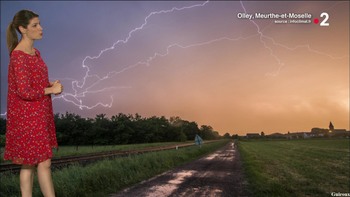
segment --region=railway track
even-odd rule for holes
[[[195,143],[185,143],[187,144],[173,145],[170,146],[152,147],[137,150],[117,151],[109,151],[94,153],[86,154],[78,156],[66,156],[58,158],[53,158],[51,161],[51,165],[53,169],[59,169],[75,163],[84,164],[92,163],[92,162],[104,159],[107,159],[119,157],[123,157],[133,155],[142,154],[150,152],[162,151],[167,150],[182,148],[195,145],[193,144]],[[12,164],[0,164],[0,173],[10,172],[13,173],[17,173],[21,170],[21,165],[14,164],[10,163]],[[212,141],[210,141],[205,142],[208,143]]]

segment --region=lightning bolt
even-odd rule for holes
[[[86,69],[86,72],[84,77],[80,84],[78,80],[72,81],[72,88],[74,92],[73,94],[69,93],[62,93],[64,94],[52,100],[60,98],[64,100],[73,104],[81,109],[91,109],[98,106],[108,107],[112,107],[113,99],[112,95],[110,104],[97,103],[96,105],[92,106],[83,105],[80,98],[85,97],[86,94],[97,93],[93,91],[88,91],[93,87],[102,81],[107,79],[111,77],[111,75],[121,73],[136,66],[141,64],[141,62],[134,65],[129,66],[125,68],[120,71],[113,71],[109,73],[104,77],[100,77],[97,75],[90,75],[90,68],[85,64],[86,60],[90,60],[97,59],[101,57],[103,53],[107,52],[107,51],[115,49],[119,44],[126,44],[135,32],[142,30],[148,23],[149,18],[154,15],[165,14],[177,11],[180,11],[188,9],[193,9],[193,8],[205,6],[209,1],[206,1],[202,3],[189,6],[182,7],[180,8],[174,7],[171,9],[152,12],[144,18],[144,23],[140,26],[134,29],[129,32],[127,37],[123,40],[119,40],[110,47],[104,49],[100,51],[100,53],[96,56],[90,57],[92,56],[86,56],[82,63],[82,67]],[[97,78],[98,80],[90,86],[85,89],[82,93],[78,93],[78,88],[80,89],[84,87],[86,83],[87,78],[91,78]],[[115,89],[117,87],[110,87],[99,91],[100,92],[111,89]],[[66,97],[71,97],[75,99],[73,101]]]
[[[338,57],[319,51],[311,48],[309,44],[302,45],[298,45],[294,47],[289,47],[280,43],[276,42],[273,38],[265,35],[263,33],[260,29],[260,27],[253,19],[249,19],[250,22],[253,23],[256,28],[257,28],[257,32],[259,36],[260,41],[265,48],[269,51],[271,56],[276,60],[279,67],[276,71],[268,73],[266,73],[266,76],[274,76],[272,77],[278,76],[281,70],[285,65],[285,63],[277,56],[275,54],[271,47],[269,47],[266,43],[264,39],[266,39],[270,40],[273,44],[273,45],[278,46],[291,51],[294,51],[300,48],[305,48],[310,52],[329,57],[329,58],[334,59],[341,59],[349,57],[345,55],[343,56]],[[243,1],[240,1],[242,8],[247,15],[247,11],[243,3]],[[330,7],[332,7],[338,4],[339,3],[337,3]]]
[[[268,73],[267,75],[273,76],[277,76],[284,65],[284,62],[283,62],[275,55],[273,51],[266,43],[263,38],[267,37],[265,36],[264,35],[260,29],[260,27],[254,20],[250,19],[249,19],[254,25],[257,29],[257,32],[259,36],[260,41],[263,45],[270,53],[270,54],[277,62],[279,66],[278,70],[276,72],[272,73]],[[245,7],[242,1],[240,1],[240,3],[245,13],[247,14],[247,12]]]
[[[165,52],[156,52],[151,56],[146,59],[131,65],[124,65],[122,70],[109,72],[104,76],[99,76],[95,74],[90,74],[90,67],[86,63],[87,60],[92,60],[100,58],[105,52],[116,49],[121,44],[127,44],[135,32],[140,31],[148,24],[148,21],[152,16],[190,9],[207,5],[210,1],[206,1],[202,3],[183,7],[180,8],[174,7],[170,9],[152,12],[146,16],[143,23],[129,32],[127,37],[112,44],[112,46],[101,50],[99,54],[95,56],[86,56],[82,62],[82,68],[86,70],[85,75],[81,81],[74,79],[63,79],[66,80],[70,80],[73,93],[62,93],[62,95],[54,97],[53,100],[57,99],[61,99],[76,106],[80,109],[92,109],[99,106],[111,108],[114,101],[113,96],[110,96],[110,101],[108,104],[99,102],[94,105],[88,105],[84,104],[82,99],[91,94],[120,89],[126,89],[132,87],[109,87],[98,90],[91,90],[93,87],[102,82],[126,71],[142,65],[149,66],[155,58],[168,56],[172,48],[187,49],[193,47],[197,47],[223,41],[235,42],[241,40],[245,40],[257,36],[263,47],[268,51],[270,55],[276,62],[278,66],[277,70],[266,74],[266,76],[278,76],[281,70],[286,64],[275,54],[273,49],[267,44],[267,40],[275,46],[283,48],[290,51],[294,51],[300,49],[306,49],[310,52],[329,57],[332,59],[341,59],[349,56],[345,56],[337,57],[311,48],[308,44],[291,47],[285,45],[277,42],[271,37],[265,35],[258,24],[253,19],[249,19],[252,24],[256,27],[256,33],[245,37],[239,37],[235,38],[223,37],[213,39],[208,41],[189,44],[187,45],[183,45],[176,43],[171,44],[167,46]],[[84,89],[84,87],[88,78],[95,78],[98,80]],[[246,14],[247,12],[242,0],[240,4]],[[5,117],[6,112],[0,115]]]

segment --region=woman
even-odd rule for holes
[[[37,166],[38,181],[42,192],[45,197],[51,197],[55,195],[51,174],[51,168],[52,148],[58,147],[57,143],[53,116],[51,94],[60,94],[64,88],[59,81],[49,82],[48,77],[48,71],[46,65],[42,59],[38,50],[33,47],[34,41],[42,39],[42,28],[37,14],[28,10],[20,10],[14,17],[7,30],[7,43],[10,55],[10,61],[8,71],[8,83],[7,116],[6,141],[4,157],[5,160],[12,160],[13,163],[22,165],[20,173],[20,184],[21,192],[23,197],[32,196],[33,180],[35,167]],[[21,36],[21,40],[18,42],[16,30]]]

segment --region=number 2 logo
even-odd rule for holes
[[[324,16],[324,18],[320,24],[320,26],[329,26],[329,23],[327,22],[329,18],[329,14],[326,12],[322,12],[324,13],[321,13],[320,17],[323,18]]]

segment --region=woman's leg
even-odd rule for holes
[[[38,174],[38,179],[40,187],[42,192],[45,197],[54,197],[55,195],[52,179],[51,174],[51,159],[48,159],[38,164],[37,170]]]
[[[32,197],[33,180],[34,176],[34,172],[35,166],[27,165],[22,165],[22,167],[20,171],[20,187],[22,195],[22,197]]]

